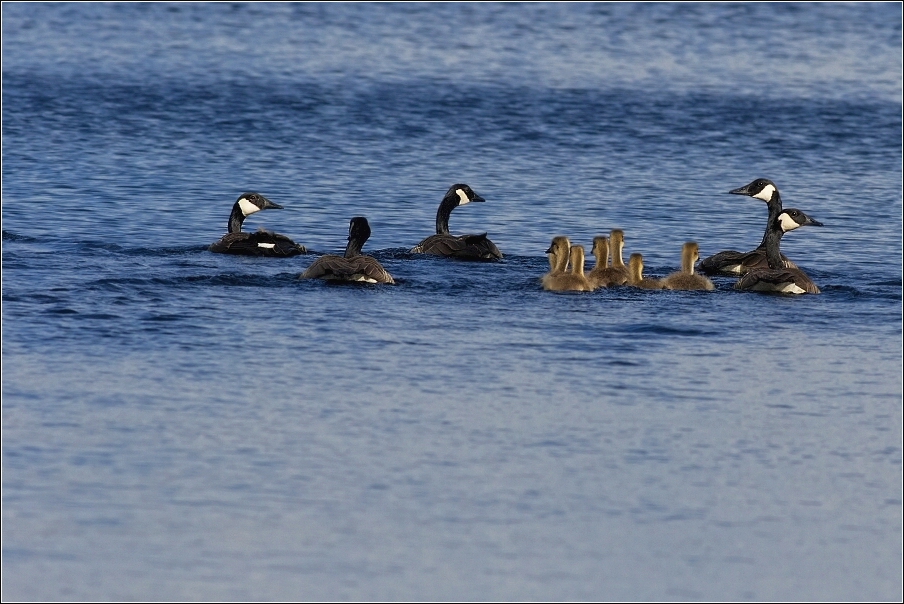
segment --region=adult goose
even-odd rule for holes
[[[271,257],[287,257],[305,253],[305,247],[295,243],[289,238],[283,235],[264,230],[259,230],[255,232],[241,232],[242,224],[245,218],[251,214],[267,209],[283,209],[283,206],[274,203],[257,193],[253,192],[242,193],[234,204],[228,222],[228,232],[219,240],[208,247],[209,251],[219,253]]]
[[[763,178],[759,178],[745,186],[729,191],[729,194],[744,195],[766,202],[768,210],[768,216],[763,238],[760,245],[752,251],[743,253],[731,250],[720,252],[701,261],[698,266],[699,271],[706,274],[717,274],[740,275],[746,274],[749,270],[768,267],[766,256],[766,239],[770,226],[782,210],[782,203],[778,189],[773,181]],[[791,268],[796,266],[783,255],[782,260],[785,266]]]
[[[448,223],[452,209],[473,202],[484,202],[485,200],[477,194],[466,184],[456,184],[451,186],[443,198],[438,208],[436,216],[436,234],[429,236],[411,249],[411,253],[432,254],[466,260],[495,260],[504,257],[493,242],[487,238],[487,233],[454,236],[449,233]]]
[[[781,212],[771,224],[766,237],[766,253],[769,267],[751,270],[736,283],[734,288],[740,290],[794,294],[817,294],[821,291],[812,280],[798,267],[787,267],[783,261],[780,252],[780,240],[784,233],[802,226],[823,226],[823,224],[809,217],[798,209],[786,209]]]
[[[354,217],[350,221],[347,247],[343,256],[331,255],[325,255],[318,258],[299,276],[303,279],[309,279],[318,278],[338,281],[393,284],[394,280],[375,258],[361,254],[361,249],[371,233],[367,219],[363,217]]]

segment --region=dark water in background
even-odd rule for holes
[[[902,289],[901,10],[899,5],[392,4],[210,5],[4,4],[2,119],[3,599],[558,599],[901,600]],[[763,203],[725,193],[762,175],[776,181],[786,202],[827,224],[790,233],[782,247],[823,289],[823,295],[792,298],[733,292],[731,279],[716,279],[716,293],[610,290],[562,296],[539,291],[549,238],[562,233],[589,248],[593,235],[624,228],[627,253],[642,251],[649,276],[675,271],[683,241],[697,240],[702,254],[756,246],[766,217]],[[332,286],[295,279],[315,256],[273,260],[213,255],[205,247],[223,233],[232,202],[245,190],[257,190],[287,209],[253,215],[245,226],[272,228],[319,252],[342,250],[350,216],[367,215],[374,231],[366,246],[400,282],[396,287]],[[452,232],[487,232],[507,257],[499,264],[473,264],[410,256],[404,251],[432,231],[437,203],[453,182],[466,182],[488,200],[453,212]]]

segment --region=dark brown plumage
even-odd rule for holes
[[[375,258],[359,253],[371,232],[367,220],[363,217],[353,217],[350,222],[348,242],[344,256],[330,255],[325,255],[318,258],[299,276],[303,279],[311,279],[318,278],[338,281],[393,284],[394,280]]]
[[[447,191],[438,208],[436,218],[436,234],[428,237],[411,249],[411,253],[420,253],[444,256],[466,260],[495,260],[503,257],[494,243],[487,238],[487,233],[472,235],[453,236],[449,233],[448,222],[451,213],[454,208],[472,202],[485,202],[483,198],[478,195],[466,184],[455,184]]]

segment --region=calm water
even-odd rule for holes
[[[149,5],[2,5],[2,296],[3,600],[340,599],[900,600],[902,596],[902,152],[901,9],[899,5],[443,4]],[[550,237],[563,233],[589,248],[592,236],[624,228],[627,253],[643,252],[648,276],[676,270],[683,241],[698,240],[702,256],[758,244],[767,212],[761,202],[725,193],[758,177],[774,179],[785,201],[826,224],[786,235],[782,247],[824,291],[795,298],[734,292],[724,278],[713,293],[605,290],[583,295],[551,294],[539,289]],[[398,280],[397,287],[335,286],[295,279],[316,255],[281,260],[218,256],[205,249],[224,232],[232,202],[251,189],[287,208],[253,215],[246,228],[270,227],[321,253],[343,249],[350,216],[367,215],[374,232],[366,246]],[[411,256],[405,250],[430,233],[439,199],[452,182],[466,182],[488,201],[454,211],[452,232],[487,232],[506,256],[502,263],[474,264]]]

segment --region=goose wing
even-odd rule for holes
[[[501,259],[503,256],[494,243],[487,238],[487,233],[476,235],[468,235],[456,236],[439,234],[428,237],[412,249],[411,253],[423,253],[472,260],[484,260]]]
[[[743,253],[735,251],[723,251],[702,260],[697,264],[697,270],[706,274],[719,274],[744,275],[750,271],[769,268],[768,262],[764,249],[758,248],[749,252]],[[786,268],[797,268],[795,264],[782,254],[782,259]]]
[[[763,269],[750,271],[735,284],[735,289],[744,290],[790,293],[800,294],[802,293],[817,294],[821,292],[812,280],[798,268],[784,268],[782,269]]]
[[[208,247],[211,252],[244,255],[276,257],[288,257],[307,252],[304,247],[295,243],[286,236],[267,231],[258,231],[250,233],[246,232],[228,233],[219,240]]]
[[[384,269],[377,260],[369,256],[361,255],[350,258],[332,255],[325,255],[315,260],[301,275],[302,279],[319,278],[346,281],[354,281],[391,284],[395,282],[390,274]]]

